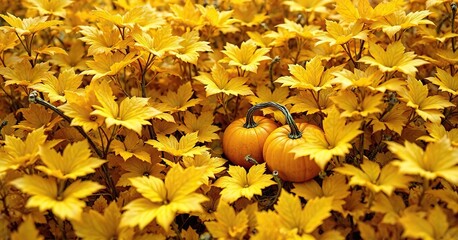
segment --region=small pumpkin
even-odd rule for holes
[[[280,178],[285,181],[294,182],[304,182],[313,178],[319,174],[321,170],[319,166],[311,159],[307,156],[299,157],[295,158],[295,154],[290,152],[291,149],[306,141],[301,133],[311,127],[320,129],[316,126],[306,123],[300,123],[296,124],[288,110],[283,106],[278,104],[278,108],[282,111],[286,118],[287,125],[282,126],[271,132],[271,133],[267,138],[264,144],[263,151],[263,156],[269,170],[272,171],[276,170]]]
[[[246,160],[247,155],[254,159],[259,163],[263,163],[264,161],[262,152],[264,143],[269,134],[278,127],[275,121],[262,116],[253,116],[256,110],[269,106],[269,103],[263,103],[252,106],[248,111],[245,118],[241,118],[234,121],[226,128],[223,137],[222,142],[224,154],[232,163],[248,168],[254,165]]]

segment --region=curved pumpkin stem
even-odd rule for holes
[[[272,107],[277,109],[283,113],[286,119],[286,123],[290,126],[291,131],[289,135],[289,138],[293,139],[297,139],[302,137],[302,134],[296,124],[292,116],[286,107],[278,103],[274,102],[263,102],[265,103],[260,103],[253,106],[247,111],[246,120],[246,121],[244,125],[245,128],[252,128],[257,126],[257,123],[254,121],[253,116],[255,111],[261,109],[268,107]]]

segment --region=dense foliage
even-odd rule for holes
[[[449,0],[334,0],[33,0],[9,1],[1,0],[0,9],[0,239],[34,239],[384,239],[458,239],[458,97],[457,4]],[[235,119],[243,118],[252,105],[273,101],[286,107],[298,125],[314,125],[301,130],[301,142],[287,148],[277,141],[267,153],[272,162],[311,159],[319,175],[305,182],[288,182],[291,176],[249,156],[244,168],[229,162],[222,149],[222,133]],[[291,121],[276,108],[265,108],[256,114],[274,120],[279,127]],[[223,146],[230,149],[242,135],[234,134]]]

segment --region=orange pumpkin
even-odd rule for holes
[[[255,111],[266,106],[265,104],[258,104],[250,108],[245,118],[241,118],[231,123],[226,129],[223,135],[222,143],[225,156],[233,163],[247,168],[251,167],[253,164],[246,160],[246,156],[249,155],[259,163],[263,163],[264,161],[262,152],[264,143],[269,134],[278,127],[274,121],[268,118],[261,116],[253,116]]]
[[[296,124],[287,109],[284,106],[282,111],[285,115],[287,124],[274,130],[267,138],[264,144],[263,151],[263,156],[270,171],[277,171],[280,178],[285,181],[294,182],[304,182],[313,178],[318,175],[321,170],[319,166],[313,160],[306,156],[295,158],[295,154],[290,152],[291,149],[306,141],[302,134],[302,132],[307,130],[307,128],[312,127],[319,128],[311,124],[303,123]]]

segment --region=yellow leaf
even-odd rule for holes
[[[74,69],[66,69],[60,73],[58,78],[52,75],[47,75],[45,79],[43,79],[42,83],[35,84],[30,87],[41,92],[47,93],[51,103],[57,102],[58,101],[62,102],[66,102],[65,91],[76,91],[82,83],[83,76],[75,74]]]
[[[362,99],[355,94],[353,91],[340,90],[337,96],[332,96],[331,99],[336,106],[344,110],[341,114],[342,117],[347,117],[347,118],[359,116],[366,117],[371,114],[380,113],[382,112],[381,106],[383,103],[383,99],[384,95],[381,93],[372,94],[368,93],[363,95]]]
[[[166,109],[171,113],[185,111],[189,108],[194,106],[201,102],[201,99],[196,98],[192,98],[194,93],[193,89],[190,82],[187,82],[179,87],[177,90],[171,90],[165,95],[159,96],[159,98]]]
[[[0,14],[0,15],[7,23],[11,25],[12,30],[14,30],[20,36],[28,36],[33,34],[44,29],[48,28],[52,26],[58,25],[62,23],[62,21],[56,20],[48,20],[48,16],[40,16],[38,17],[21,19],[9,13],[6,15]]]
[[[440,90],[451,93],[454,96],[458,95],[458,74],[452,75],[446,71],[438,67],[436,69],[436,77],[430,77],[426,78],[434,84],[438,86]]]
[[[192,157],[195,155],[201,155],[209,149],[203,146],[196,146],[198,139],[198,132],[194,132],[185,135],[178,141],[175,136],[171,135],[167,138],[165,135],[157,134],[157,140],[150,139],[146,143],[151,145],[158,149],[159,151],[163,151],[169,153],[174,156]]]
[[[193,157],[184,157],[182,161],[184,166],[187,168],[193,166],[199,169],[200,168],[204,169],[204,173],[202,174],[203,184],[207,184],[209,180],[209,178],[216,178],[216,176],[215,175],[221,172],[227,168],[223,165],[227,162],[225,159],[218,157],[211,157],[210,153],[207,151],[201,155],[197,155]]]
[[[393,142],[387,142],[389,150],[399,157],[399,159],[392,163],[399,167],[399,172],[406,174],[419,175],[423,177],[427,180],[432,180],[441,177],[453,184],[458,184],[458,149],[452,148],[450,140],[444,136],[443,138],[436,142],[430,143],[427,145],[425,151],[414,143],[406,141],[404,145]]]
[[[215,94],[222,93],[228,95],[233,95],[237,96],[240,95],[244,96],[253,94],[249,87],[250,86],[245,85],[248,79],[243,77],[230,78],[229,74],[223,66],[217,63],[212,67],[211,74],[204,72],[199,72],[199,75],[193,78],[205,85],[206,95],[207,97]]]
[[[105,161],[103,160],[91,157],[91,152],[87,141],[82,141],[67,145],[63,152],[62,156],[51,148],[40,146],[39,151],[40,158],[44,165],[35,166],[37,169],[45,173],[49,176],[53,176],[60,179],[75,179],[79,177],[85,176],[90,173],[94,173],[96,168],[100,167]]]
[[[372,57],[368,56],[364,56],[358,61],[368,64],[372,66],[376,66],[383,72],[393,72],[398,71],[408,75],[414,75],[418,71],[417,67],[429,63],[425,61],[420,59],[415,59],[416,55],[414,52],[405,52],[405,48],[401,41],[397,41],[387,46],[386,51],[379,45],[374,42],[369,41],[369,51]]]
[[[340,113],[336,108],[332,108],[325,119],[323,121],[323,125],[324,131],[310,127],[303,132],[306,142],[297,146],[290,151],[295,153],[295,157],[306,156],[310,156],[319,165],[321,169],[325,169],[327,163],[331,160],[333,156],[345,156],[353,146],[350,143],[355,137],[362,133],[359,122],[352,122],[347,124],[345,119],[340,117]]]
[[[373,203],[370,209],[375,212],[384,214],[382,222],[386,224],[393,224],[393,225],[397,223],[401,215],[406,207],[401,196],[395,194],[391,194],[391,196],[387,196],[383,193],[379,193],[375,195]]]
[[[51,15],[58,16],[64,18],[66,17],[66,10],[65,8],[69,6],[73,1],[71,0],[29,0],[26,2],[31,4],[31,8],[37,10],[40,14],[41,15]]]
[[[146,176],[154,176],[162,179],[164,175],[160,173],[165,169],[165,165],[158,163],[162,160],[157,156],[152,162],[147,162],[140,160],[136,158],[131,158],[121,165],[123,169],[127,171],[126,173],[122,174],[118,181],[116,185],[125,187],[127,186],[131,186],[131,182],[128,180],[131,178]]]
[[[436,95],[432,96],[428,96],[429,89],[427,85],[423,85],[420,81],[410,77],[407,81],[407,87],[403,87],[398,93],[401,97],[401,99],[407,103],[407,106],[413,108],[418,115],[424,120],[439,123],[444,116],[440,111],[444,108],[454,106],[454,104],[450,102],[442,96]]]
[[[160,58],[169,53],[183,48],[180,44],[183,40],[181,37],[173,35],[170,25],[166,25],[156,30],[144,31],[138,29],[134,29],[132,36],[136,40],[135,46],[137,46],[141,49],[151,54]]]
[[[205,225],[213,237],[220,239],[243,239],[248,229],[248,217],[247,213],[243,210],[237,214],[235,211],[229,204],[221,200],[215,213],[216,221],[205,222]]]
[[[265,174],[266,168],[265,163],[251,166],[248,172],[241,166],[229,166],[228,174],[231,176],[224,176],[219,178],[214,184],[214,186],[222,188],[221,195],[222,200],[231,203],[242,197],[244,197],[248,199],[252,199],[254,195],[262,195],[262,189],[275,184],[275,182],[271,180],[272,176]]]
[[[52,210],[53,214],[63,220],[68,219],[80,219],[83,208],[86,204],[82,199],[103,188],[103,186],[97,183],[90,181],[76,181],[67,186],[62,193],[58,194],[57,182],[53,179],[46,179],[36,175],[26,175],[12,181],[11,184],[25,193],[31,195],[27,202],[26,207],[37,207],[42,212],[48,210]]]
[[[121,220],[121,226],[128,226],[133,227],[138,225],[142,229],[156,218],[156,221],[163,229],[168,230],[177,213],[181,213],[202,212],[203,210],[201,203],[208,200],[204,195],[194,192],[202,185],[201,176],[202,170],[191,167],[184,169],[181,166],[177,165],[170,169],[165,178],[165,182],[160,179],[153,176],[130,178],[132,184],[143,197],[134,200],[128,203],[124,208],[125,211]]]
[[[199,33],[196,31],[185,32],[182,36],[183,40],[180,44],[183,47],[179,49],[173,54],[184,62],[186,62],[191,63],[197,65],[197,61],[199,56],[199,52],[211,52],[213,51],[209,44],[209,42],[203,41],[199,41]]]
[[[50,67],[47,62],[43,63],[39,63],[32,67],[31,63],[25,59],[21,62],[15,64],[13,68],[7,67],[0,67],[0,74],[6,79],[5,86],[16,84],[17,85],[28,87],[34,84],[36,84],[50,77],[51,73],[49,71]]]
[[[82,30],[78,32],[84,36],[80,38],[78,38],[89,45],[88,54],[89,56],[102,54],[107,55],[111,55],[112,52],[117,52],[117,51],[125,49],[132,39],[130,38],[123,39],[120,34],[120,33],[116,27],[111,25],[106,25],[98,27],[92,26],[83,25],[78,27]]]
[[[199,117],[192,113],[187,111],[184,116],[184,120],[183,121],[184,125],[180,125],[177,129],[186,133],[198,132],[198,142],[210,142],[214,140],[219,139],[219,137],[216,133],[220,128],[213,124],[214,118],[213,113],[209,111],[204,112],[203,111]]]
[[[246,71],[256,73],[259,65],[261,61],[272,59],[268,56],[264,56],[271,50],[268,48],[257,48],[256,44],[252,41],[248,40],[243,42],[242,43],[240,48],[230,43],[226,43],[225,50],[221,50],[227,57],[221,60],[223,62],[227,62],[231,66],[241,67],[242,71]]]
[[[12,232],[11,239],[14,240],[44,240],[44,237],[42,237],[36,227],[32,216],[27,216],[22,224],[19,226],[17,231],[13,233]]]
[[[326,197],[324,198],[317,198],[309,200],[304,208],[302,212],[302,219],[304,220],[303,224],[303,228],[306,233],[312,233],[316,228],[322,224],[325,219],[331,216],[332,203],[333,197]]]
[[[114,53],[102,53],[94,55],[94,60],[85,62],[89,68],[89,69],[82,72],[81,74],[90,75],[94,75],[92,79],[95,80],[108,76],[113,76],[124,69],[128,65],[135,61],[139,56],[135,56],[135,53],[132,52],[128,54],[124,54],[118,51]]]
[[[402,30],[408,29],[415,26],[429,24],[433,25],[435,24],[431,21],[424,18],[428,17],[432,13],[428,10],[418,11],[414,12],[410,12],[406,15],[405,9],[401,9],[383,17],[379,19],[371,25],[373,29],[380,29],[384,32],[391,38],[397,33]]]

